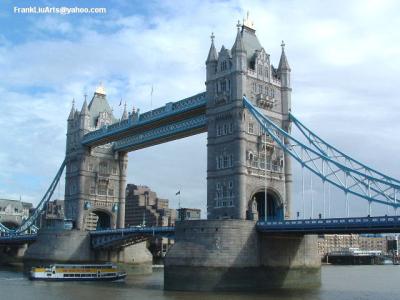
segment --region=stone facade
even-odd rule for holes
[[[206,79],[208,134],[207,191],[207,219],[254,219],[263,218],[266,210],[268,219],[290,217],[291,193],[291,167],[289,157],[264,133],[257,122],[243,106],[243,94],[266,115],[286,131],[290,131],[288,116],[291,104],[290,71],[282,43],[282,55],[277,69],[271,64],[270,56],[260,44],[251,23],[245,22],[242,26],[238,25],[238,30],[234,46],[229,50],[223,46],[217,55],[212,35],[212,43],[206,63]],[[267,190],[267,209],[264,208],[265,190]]]
[[[182,221],[185,220],[197,220],[201,218],[201,211],[200,209],[192,208],[180,208],[176,211],[178,211],[178,220]]]
[[[86,217],[92,213],[96,214],[98,218],[97,227],[107,228],[124,227],[125,192],[127,161],[127,153],[114,153],[110,144],[98,146],[90,149],[81,145],[81,139],[86,133],[101,128],[117,121],[113,115],[112,111],[107,101],[104,88],[100,86],[96,90],[92,99],[87,106],[86,98],[80,112],[72,107],[68,120],[66,155],[65,213],[67,218],[73,220],[77,229],[93,229],[93,224],[86,224],[85,220],[93,221],[93,217]]]
[[[255,221],[237,220],[192,220],[178,222],[176,228],[176,240],[166,257],[164,275],[164,285],[167,290],[244,290],[254,291],[278,288],[305,288],[319,286],[320,282],[320,259],[317,254],[316,236],[308,236],[288,234],[270,236],[257,233],[255,226]]]
[[[327,253],[346,250],[349,248],[358,248],[362,250],[378,250],[383,252],[381,253],[387,253],[387,237],[377,236],[370,236],[354,234],[326,234],[318,237],[318,254],[323,258]]]
[[[159,198],[156,193],[146,186],[135,185],[133,184],[128,184],[126,191],[126,204],[125,227],[142,225],[151,226],[174,226],[176,218],[176,210],[169,208],[169,201],[166,199]]]
[[[18,200],[4,199],[0,199],[0,223],[1,223],[9,228],[14,228],[20,226],[24,220],[28,218],[30,214],[30,211],[33,207],[32,203],[24,202]]]

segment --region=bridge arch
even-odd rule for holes
[[[264,220],[265,210],[265,202],[267,205],[267,220],[283,220],[284,218],[283,203],[282,198],[279,192],[272,188],[267,188],[267,201],[265,201],[265,187],[257,189],[252,193],[249,202],[248,200],[247,219],[254,220]]]
[[[114,213],[113,213],[109,210],[105,208],[98,208],[94,208],[87,211],[86,212],[84,219],[84,226],[85,230],[93,230],[108,229],[115,228],[116,226],[116,218]]]

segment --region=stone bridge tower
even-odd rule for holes
[[[88,105],[85,98],[81,111],[77,111],[73,106],[68,119],[66,150],[65,207],[66,217],[72,219],[75,223],[76,228],[83,230],[89,230],[99,228],[123,228],[125,216],[125,197],[127,153],[114,153],[111,144],[102,145],[90,149],[81,145],[82,137],[87,133],[113,123],[117,121],[107,101],[104,87],[99,86],[96,90],[92,99]],[[121,119],[127,118],[126,108]]]
[[[260,44],[251,20],[247,19],[238,28],[236,39],[231,50],[223,46],[217,55],[213,36],[211,36],[211,46],[206,62],[206,78],[208,133],[207,194],[207,209],[208,219],[264,219],[265,212],[268,219],[278,219],[290,216],[292,178],[290,159],[269,136],[264,133],[257,122],[243,106],[242,98],[243,94],[266,115],[286,131],[290,130],[288,115],[291,103],[290,68],[285,54],[283,41],[279,65],[276,69],[270,62],[270,56]]]

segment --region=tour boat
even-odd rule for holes
[[[126,272],[119,270],[115,264],[111,263],[104,264],[57,264],[51,265],[47,267],[32,267],[30,274],[30,279],[33,280],[62,281],[110,281],[123,280],[126,276]]]

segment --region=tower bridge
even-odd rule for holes
[[[165,289],[260,289],[286,287],[313,286],[320,282],[320,267],[315,234],[339,232],[394,232],[400,230],[400,219],[396,216],[375,217],[372,213],[372,205],[380,205],[397,210],[400,204],[397,200],[400,181],[373,169],[347,155],[325,141],[297,119],[291,109],[291,71],[282,41],[280,62],[274,66],[269,55],[258,40],[253,23],[248,19],[238,26],[233,46],[229,49],[224,46],[217,53],[214,34],[206,61],[206,91],[176,102],[169,102],[161,107],[142,114],[137,110],[128,113],[126,107],[120,119],[115,117],[108,103],[105,88],[99,85],[89,103],[85,100],[80,111],[73,106],[69,114],[65,160],[33,216],[14,231],[0,225],[1,230],[14,236],[0,239],[0,243],[20,242],[25,236],[21,235],[34,225],[35,220],[52,194],[65,166],[65,210],[67,218],[74,222],[74,231],[60,233],[51,249],[68,248],[58,256],[51,252],[54,258],[72,260],[80,257],[69,255],[68,251],[80,254],[86,258],[105,259],[125,257],[145,249],[137,247],[127,254],[122,250],[141,244],[150,235],[174,235],[176,243],[168,253],[165,264]],[[176,228],[124,228],[126,173],[129,152],[197,134],[207,131],[207,220],[177,222]],[[313,209],[309,220],[305,218],[304,172],[318,179],[323,189],[323,212],[318,220],[314,216]],[[346,210],[344,218],[327,218],[326,186],[342,191]],[[293,220],[292,161],[301,164],[301,174],[293,174],[302,178],[302,220]],[[55,233],[39,231],[38,235],[28,239],[38,239],[28,250],[31,258],[40,252],[49,254],[46,244]],[[350,217],[351,196],[363,200],[368,211],[368,217]],[[97,214],[99,224],[108,229],[86,233],[88,221],[92,214]],[[295,137],[291,130],[297,130],[302,139]]]

